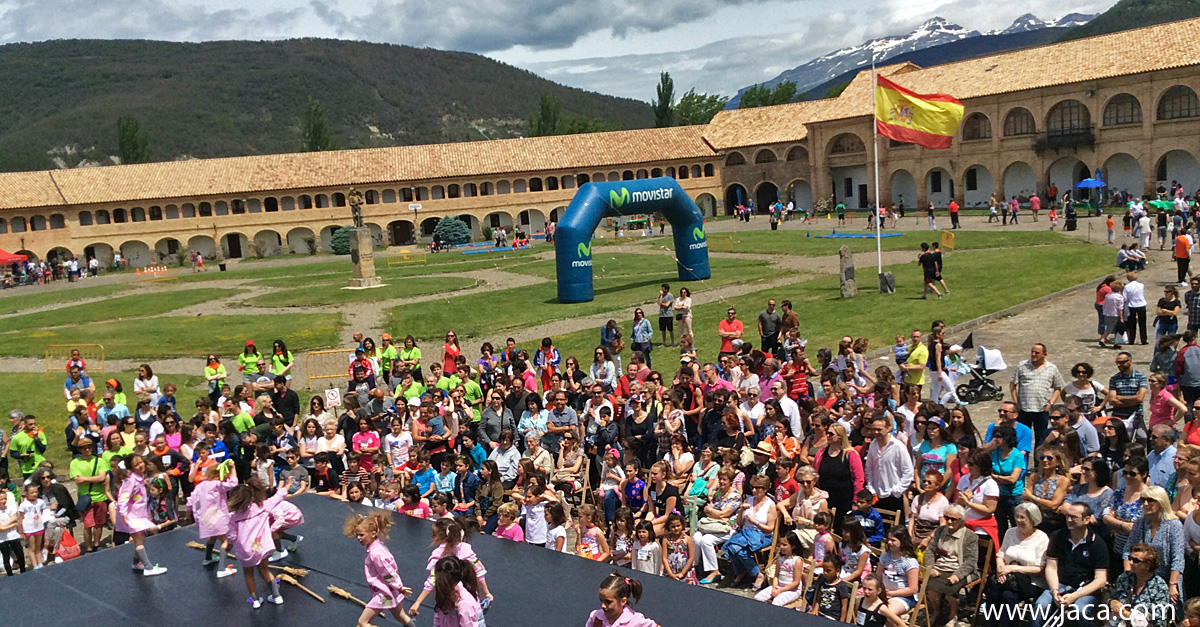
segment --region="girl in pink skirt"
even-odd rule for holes
[[[468,543],[463,541],[464,532],[462,526],[452,518],[441,518],[434,523],[432,531],[432,540],[434,547],[427,563],[428,576],[421,592],[409,608],[409,615],[416,617],[419,613],[419,606],[434,590],[434,568],[440,558],[447,556],[454,556],[471,564],[478,584],[484,606],[490,605],[493,599],[488,590],[486,582],[486,570]]]
[[[269,558],[269,562],[276,562],[289,557],[289,550],[282,546],[281,540],[287,540],[291,545],[291,549],[295,550],[296,544],[303,540],[303,536],[291,534],[289,530],[304,523],[304,515],[297,506],[285,499],[281,501],[269,512],[271,523],[272,536],[275,547],[275,553]],[[277,491],[285,492],[285,497],[289,491],[281,480]]]
[[[145,475],[146,461],[140,456],[131,454],[123,458],[118,457],[119,462],[113,469],[114,479],[120,483],[114,525],[114,531],[129,534],[134,545],[133,569],[139,571],[145,576],[160,575],[168,570],[164,567],[150,563],[145,550],[145,532],[157,528],[156,524],[150,520]]]
[[[269,571],[267,559],[275,550],[271,530],[270,513],[287,494],[287,490],[280,490],[268,500],[264,486],[255,478],[251,478],[247,483],[236,487],[228,495],[228,508],[231,513],[228,534],[229,541],[234,544],[237,558],[242,567],[245,582],[250,595],[247,601],[256,609],[262,606],[263,599],[258,596],[254,573],[256,569],[263,581],[269,585],[271,593],[265,600],[280,606],[283,602],[279,588],[279,582]]]
[[[410,625],[413,621],[404,611],[401,599],[412,593],[411,588],[403,586],[394,557],[385,544],[387,532],[392,523],[391,519],[382,513],[369,516],[354,515],[345,520],[343,532],[347,537],[354,537],[367,549],[364,567],[366,578],[373,595],[360,616],[358,622],[359,627],[365,627],[375,618],[385,611],[390,611],[393,617],[403,625]]]
[[[187,506],[196,522],[200,539],[205,541],[206,547],[203,565],[217,564],[217,578],[223,578],[235,574],[236,570],[228,554],[229,545],[226,538],[229,528],[230,517],[227,502],[227,493],[238,485],[236,469],[231,459],[219,465],[209,466],[205,471],[205,480],[197,483],[187,501]],[[219,541],[221,545],[221,556],[217,559],[213,554],[214,545]],[[226,474],[222,480],[222,473]]]
[[[641,598],[642,586],[639,580],[626,577],[614,569],[610,575],[600,584],[599,593],[601,608],[593,611],[585,623],[585,627],[611,627],[617,625],[624,627],[658,627],[654,621],[633,610],[630,606],[630,597],[635,604]]]

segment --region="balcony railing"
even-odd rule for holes
[[[1093,126],[1052,130],[1038,137],[1033,143],[1033,150],[1038,153],[1048,150],[1053,150],[1057,151],[1065,149],[1075,150],[1081,148],[1090,148],[1094,147],[1096,140]]]

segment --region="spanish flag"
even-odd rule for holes
[[[881,76],[877,76],[875,92],[875,110],[876,126],[879,134],[898,141],[907,142],[934,149],[945,149],[950,147],[964,114],[964,106],[956,99],[946,94],[917,94]]]

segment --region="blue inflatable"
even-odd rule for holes
[[[703,213],[673,178],[665,177],[604,183],[589,183],[581,186],[559,222],[555,232],[557,287],[559,303],[589,302],[594,299],[591,238],[602,218],[660,212],[672,226],[679,279],[684,282],[705,279],[711,276]]]

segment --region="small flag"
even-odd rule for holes
[[[963,117],[964,108],[961,102],[951,96],[943,94],[917,94],[883,77],[878,75],[875,93],[875,108],[876,126],[879,134],[897,141],[907,142],[933,149],[949,149]]]

